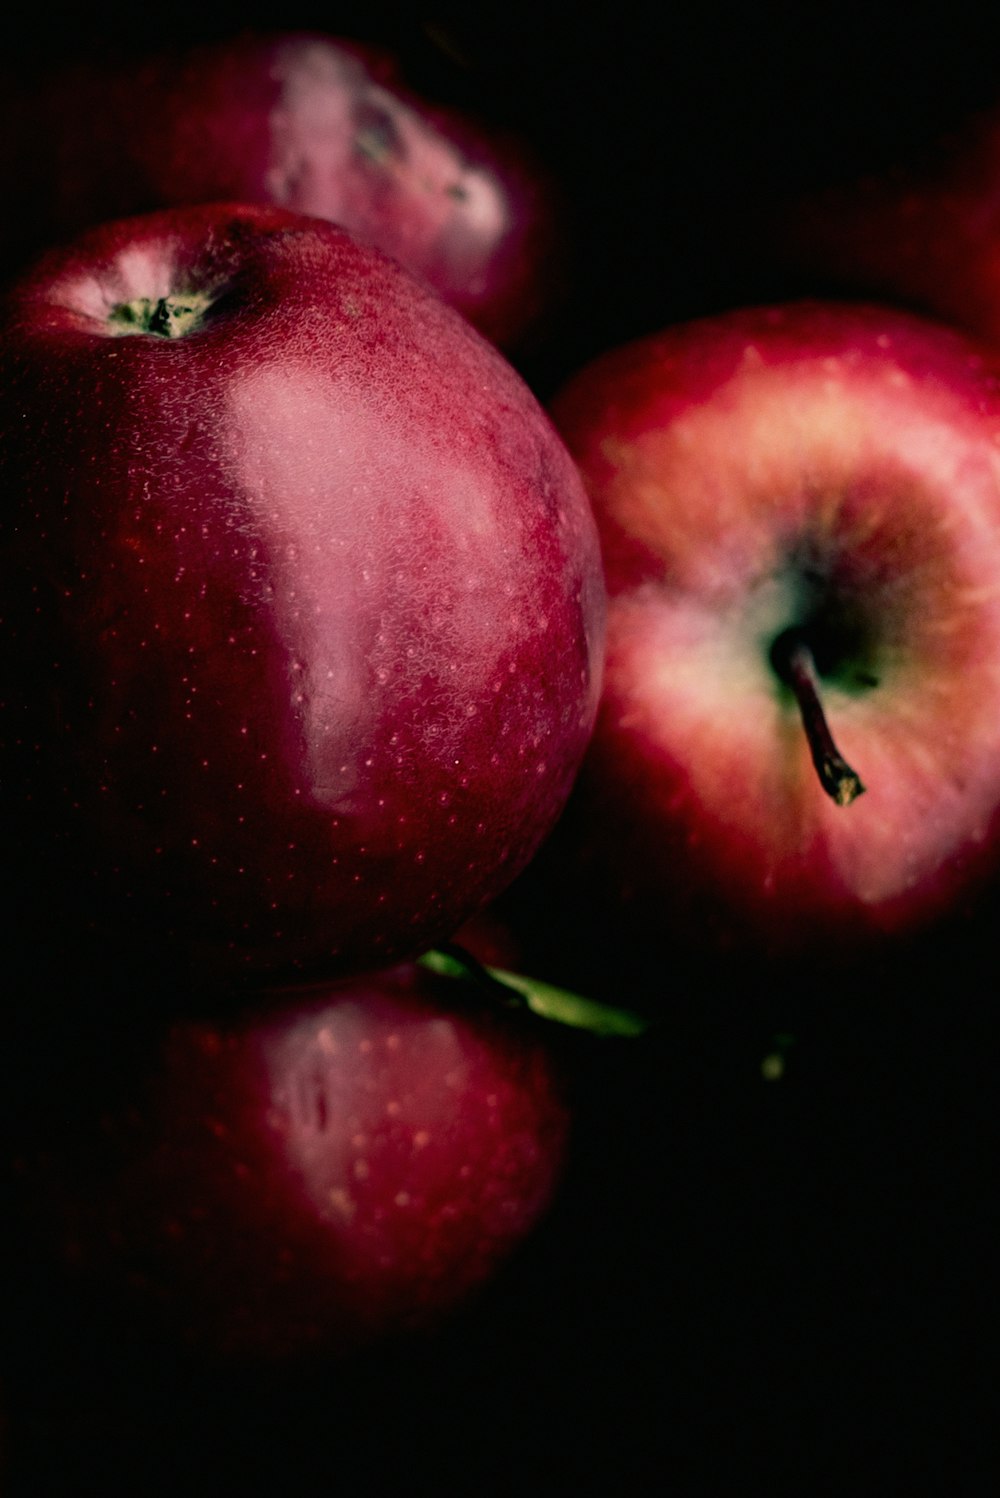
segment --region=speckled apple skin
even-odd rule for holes
[[[0,235],[0,258],[10,263],[102,221],[157,209],[226,199],[279,206],[329,219],[400,260],[495,341],[509,347],[519,343],[557,294],[558,196],[526,146],[462,113],[436,104],[407,88],[398,61],[388,52],[320,32],[245,32],[217,42],[163,49],[138,58],[100,54],[33,77],[9,79],[1,103],[0,182],[8,205]]]
[[[191,1019],[123,1040],[112,1054],[94,1033],[75,1055],[57,1114],[34,1103],[20,1113],[12,1174],[26,1229],[20,1241],[38,1269],[130,1323],[132,1334],[185,1344],[213,1357],[279,1359],[346,1352],[375,1339],[431,1328],[488,1280],[549,1206],[562,1172],[569,1134],[569,1113],[558,1068],[534,1022],[483,1010],[455,993],[455,982],[403,967],[340,985],[276,995],[252,1019],[229,1023]]]
[[[5,808],[29,864],[41,869],[41,899],[102,926],[145,933],[217,981],[381,966],[447,936],[523,867],[562,809],[592,727],[602,665],[604,590],[594,522],[577,472],[544,412],[503,358],[456,314],[389,260],[332,226],[278,210],[213,205],[109,225],[48,260],[7,301],[2,336],[0,563],[5,593],[0,757]],[[139,294],[156,296],[206,287],[216,300],[202,327],[180,338],[108,335],[108,308]]]
[[[992,355],[947,329],[876,306],[801,303],[735,312],[672,329],[605,355],[571,381],[553,406],[556,421],[582,469],[601,532],[610,598],[605,688],[598,725],[569,813],[556,836],[574,877],[636,913],[647,936],[710,949],[849,950],[854,941],[922,924],[945,910],[996,867],[1000,792],[1000,400]],[[839,598],[859,638],[858,650],[822,683],[833,737],[868,789],[852,806],[837,806],[819,787],[794,700],[768,660],[771,642],[821,594]]]

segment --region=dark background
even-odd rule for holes
[[[663,994],[658,1024],[642,1042],[569,1045],[579,1117],[570,1174],[548,1221],[480,1302],[431,1340],[340,1364],[278,1375],[212,1371],[130,1342],[84,1334],[63,1306],[10,1284],[4,1364],[10,1447],[4,1492],[17,1494],[385,1493],[427,1487],[441,1495],[740,1494],[761,1488],[810,1496],[921,1489],[959,1495],[994,1492],[997,1401],[995,960],[987,927],[953,929],[905,964],[868,964],[835,977],[818,971],[770,988],[744,973],[712,984],[662,950],[646,983]],[[8,67],[112,44],[136,48],[218,35],[238,25],[313,27],[388,45],[404,54],[413,85],[524,133],[565,189],[572,228],[572,294],[548,340],[523,366],[543,398],[577,364],[603,347],[671,320],[783,294],[780,278],[747,249],[756,217],[785,195],[889,165],[1000,94],[991,26],[982,6],[944,6],[925,20],[904,8],[677,5],[652,13],[618,2],[601,14],[519,0],[497,5],[211,5],[115,18],[103,8],[5,23]],[[765,1081],[761,1061],[784,1044],[785,1075]]]

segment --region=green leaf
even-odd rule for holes
[[[489,987],[507,1004],[528,1009],[541,1018],[605,1037],[634,1038],[648,1030],[648,1021],[634,1012],[596,1001],[538,979],[483,964],[459,947],[450,945],[426,952],[418,961],[425,968],[442,976],[477,981]]]

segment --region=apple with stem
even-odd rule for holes
[[[576,375],[554,401],[554,416],[584,475],[601,533],[610,601],[605,683],[598,724],[571,802],[540,863],[553,887],[589,888],[591,903],[625,912],[651,940],[719,954],[761,951],[780,959],[823,951],[829,958],[942,916],[996,868],[1000,831],[1000,383],[989,353],[946,327],[875,305],[801,303],[739,310],[679,326],[607,353]]]
[[[0,765],[6,826],[21,852],[16,889],[26,916],[72,925],[92,942],[155,941],[165,960],[209,985],[381,967],[445,938],[524,867],[564,805],[593,724],[600,684],[605,596],[595,524],[577,471],[547,416],[508,363],[453,310],[387,258],[328,223],[269,207],[207,205],[107,224],[47,257],[9,293],[0,321],[0,479],[6,499],[0,523],[5,668],[0,705]]]
[[[764,258],[805,285],[822,283],[843,293],[887,298],[956,323],[979,336],[1000,340],[1000,106],[968,115],[946,134],[919,149],[891,169],[832,185],[788,200],[769,216],[761,238]]]
[[[533,1228],[553,1198],[565,1161],[570,1119],[565,1079],[544,1022],[495,1007],[475,985],[409,965],[331,984],[270,993],[251,1014],[196,1014],[163,1022],[139,1004],[116,1019],[112,1047],[103,1023],[92,1023],[60,1049],[60,1035],[50,1033],[22,1051],[16,1087],[25,1094],[37,1063],[42,1081],[5,1130],[8,1173],[25,1227],[16,1241],[34,1262],[33,1282],[86,1295],[102,1316],[126,1317],[134,1332],[177,1342],[214,1357],[269,1360],[344,1353],[372,1341],[434,1326],[488,1281]],[[59,1087],[60,1109],[50,1108],[53,1082]]]
[[[408,89],[399,60],[385,50],[321,33],[244,31],[215,41],[133,56],[102,53],[7,82],[4,92],[0,179],[7,205],[0,235],[0,256],[8,265],[96,223],[154,209],[223,199],[273,204],[329,219],[400,260],[495,341],[508,347],[519,343],[557,295],[557,193],[523,141]]]

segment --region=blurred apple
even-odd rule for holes
[[[334,221],[403,262],[495,341],[515,345],[545,310],[558,279],[556,190],[524,144],[468,116],[420,96],[406,86],[398,60],[386,51],[321,33],[246,32],[213,42],[134,57],[102,54],[6,82],[0,119],[0,185],[6,204],[0,236],[0,262],[16,264],[48,244],[104,220],[156,209],[224,199],[278,205]]]
[[[13,1240],[55,1284],[64,1277],[86,1301],[126,1316],[134,1328],[223,1356],[281,1358],[312,1352],[338,1353],[375,1339],[433,1325],[491,1277],[548,1206],[561,1173],[570,1119],[563,1084],[542,1022],[485,1006],[472,985],[409,966],[342,982],[273,993],[251,1017],[179,1019],[162,1026],[133,1012],[110,1048],[102,1025],[79,1032],[60,1063],[58,1039],[21,1062],[49,1079],[6,1128],[6,1149],[24,1229]],[[49,1086],[59,1076],[60,1107],[51,1109]]]
[[[852,295],[875,295],[944,318],[992,340],[1000,340],[1000,106],[968,116],[944,136],[923,147],[893,169],[862,176],[787,200],[768,219],[763,238],[766,258],[803,287],[821,286]]]

